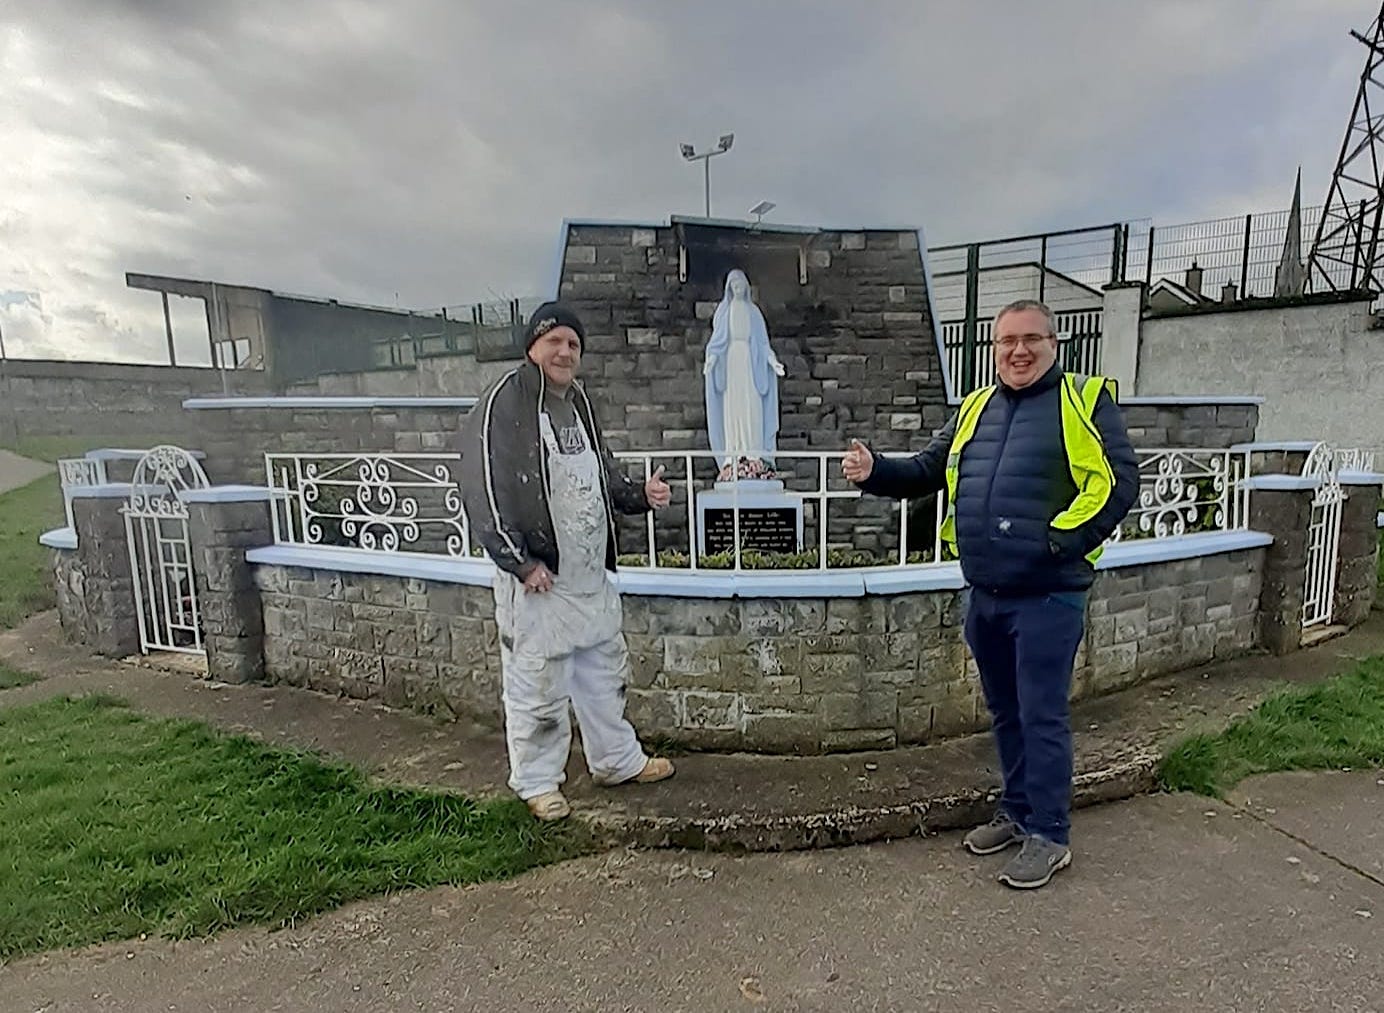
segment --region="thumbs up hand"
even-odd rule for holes
[[[645,496],[650,506],[656,510],[666,507],[671,499],[671,489],[663,478],[664,466],[660,465],[646,481],[644,486]]]
[[[849,482],[858,483],[866,481],[872,473],[874,461],[874,455],[859,439],[852,439],[850,448],[844,456],[842,462],[842,474]]]

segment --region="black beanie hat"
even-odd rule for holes
[[[526,352],[539,337],[558,326],[570,327],[576,334],[584,351],[585,330],[581,320],[571,308],[559,302],[548,302],[538,307],[531,316],[524,335]]]

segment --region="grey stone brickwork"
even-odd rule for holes
[[[393,453],[456,452],[459,448],[456,435],[464,412],[458,409],[403,407],[348,409],[330,408],[312,409],[268,407],[264,408],[201,409],[182,412],[181,418],[188,430],[179,445],[206,452],[205,469],[213,484],[265,484],[265,453],[320,454],[350,453],[359,451]]]
[[[79,546],[74,551],[56,550],[55,574],[57,581],[60,619],[67,637],[99,654],[121,658],[138,652],[140,647],[137,609],[123,516],[120,512],[125,500],[80,498],[73,501],[74,524]]]
[[[263,600],[265,676],[274,681],[443,714],[461,714],[498,725],[501,718],[497,631],[493,618],[493,600],[490,589],[387,577],[262,566],[255,569]]]
[[[787,372],[780,385],[779,450],[841,450],[857,435],[881,450],[904,450],[918,445],[918,436],[943,426],[948,411],[916,233],[908,231],[821,232],[809,238],[734,229],[716,230],[739,247],[720,271],[698,273],[694,262],[687,281],[679,281],[679,229],[578,225],[569,231],[560,292],[582,315],[588,334],[582,371],[613,449],[707,449],[702,366],[715,306],[723,296],[725,271],[736,264],[746,269],[767,322],[771,343]],[[896,507],[869,499],[834,503],[830,512],[832,540],[863,551],[888,552],[897,547]],[[662,548],[687,548],[686,510],[680,497],[661,522]],[[792,488],[811,491],[817,484],[816,466],[806,462],[793,468]],[[637,520],[621,528],[622,548],[642,551],[642,531]],[[807,241],[807,283],[799,285],[796,255],[782,252],[799,241]],[[714,469],[704,461],[697,488],[709,488]],[[681,464],[669,464],[669,475],[683,475]]]
[[[1301,475],[1309,455],[1309,451],[1273,449],[1275,450],[1256,450],[1250,453],[1250,475],[1268,474]]]
[[[1136,448],[1224,448],[1254,440],[1258,425],[1259,407],[1253,403],[1225,405],[1178,404],[1171,402],[1162,404],[1126,403],[1122,407],[1131,441]]]
[[[785,449],[840,449],[849,434],[870,433],[882,449],[906,449],[914,432],[939,428],[946,416],[941,370],[915,232],[874,231],[862,233],[823,232],[812,238],[807,284],[764,277],[748,267],[775,351],[787,370],[781,382],[780,448]],[[613,442],[625,447],[706,448],[702,376],[703,349],[710,335],[712,311],[723,295],[724,277],[680,282],[678,230],[585,226],[570,231],[560,292],[583,316],[589,334],[583,372]],[[749,257],[758,245],[783,244],[781,236],[740,232]]]
[[[255,582],[252,568],[245,560],[245,550],[269,544],[272,540],[267,500],[235,502],[190,502],[188,524],[209,674],[212,679],[236,684],[256,680],[263,676],[263,622],[261,597]]]
[[[955,591],[866,598],[715,600],[625,596],[625,628],[631,660],[628,712],[640,732],[702,749],[813,753],[922,743],[983,729],[989,720],[961,631],[964,597]],[[499,723],[501,712],[496,634],[490,589],[370,576],[259,567],[257,580],[264,597],[266,675],[272,680]],[[1101,572],[1090,598],[1088,635],[1074,671],[1075,697],[1105,693],[1157,675],[1246,652],[1255,646],[1264,549]]]
[[[88,640],[86,629],[90,621],[85,594],[85,576],[81,563],[81,558],[76,550],[55,549],[50,551],[50,563],[53,576],[58,617],[66,638],[73,643],[85,644]]]
[[[1255,549],[1099,572],[1088,605],[1087,635],[1074,672],[1074,699],[1100,695],[1150,678],[1245,654],[1258,644],[1258,608],[1263,581],[1265,549]]]
[[[83,362],[0,360],[0,443],[11,443],[19,436],[30,437],[59,436],[108,437],[114,446],[128,445],[130,437],[164,436],[175,443],[185,422],[180,404],[191,395],[268,394],[268,381],[264,373],[252,371],[221,372],[214,369]]]
[[[1377,485],[1349,485],[1344,487],[1347,497],[1343,507],[1333,622],[1353,627],[1367,618],[1375,602],[1378,584],[1377,560],[1379,545],[1377,518],[1381,501],[1381,487]]]
[[[1275,654],[1284,654],[1301,647],[1303,606],[1305,597],[1308,536],[1313,490],[1254,489],[1251,495],[1251,529],[1273,535],[1274,543],[1267,549],[1259,614],[1259,638],[1261,646]]]

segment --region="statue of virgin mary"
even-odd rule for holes
[[[728,274],[724,295],[713,316],[712,334],[705,350],[705,393],[709,444],[722,466],[721,479],[770,477],[779,423],[778,379],[786,371],[771,349],[764,317],[751,298],[750,285],[744,272],[736,268]]]

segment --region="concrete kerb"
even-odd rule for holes
[[[790,851],[858,844],[967,828],[992,817],[1000,784],[988,732],[930,745],[868,753],[776,758],[693,754],[679,760],[679,775],[656,790],[645,787],[609,792],[592,789],[581,776],[568,782],[575,815],[604,840],[644,846],[737,851]],[[1161,677],[1120,692],[1080,702],[1071,709],[1076,746],[1073,806],[1079,808],[1159,791],[1158,767],[1168,746],[1186,734],[1217,730],[1280,689],[1329,677],[1363,657],[1384,653],[1384,617],[1376,616],[1326,644],[1279,657],[1256,654]]]
[[[630,844],[643,847],[742,852],[779,852],[848,846],[970,828],[991,819],[999,794],[994,787],[947,794],[929,795],[881,806],[849,806],[808,813],[781,815],[734,813],[719,816],[682,818],[639,813],[597,803],[573,809],[576,817],[593,830],[597,838],[613,844]],[[1078,808],[1125,799],[1157,790],[1160,752],[1146,748],[1130,759],[1080,773],[1074,778],[1073,807]]]

